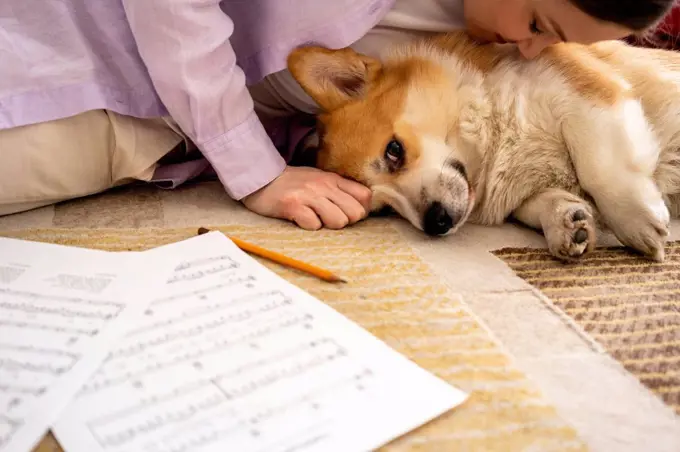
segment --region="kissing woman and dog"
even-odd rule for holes
[[[595,247],[598,226],[610,229],[622,243],[655,260],[662,262],[670,218],[680,213],[680,54],[670,51],[635,48],[619,41],[606,41],[588,46],[566,43],[554,45],[532,60],[523,59],[514,46],[494,44],[479,45],[463,33],[449,33],[396,46],[378,60],[350,49],[330,50],[318,47],[300,47],[289,56],[289,70],[301,87],[320,107],[317,130],[301,144],[302,152],[313,152],[316,166],[366,184],[373,191],[372,211],[389,207],[429,235],[452,234],[466,222],[496,226],[511,217],[528,226],[543,231],[551,254],[566,261],[579,258]]]
[[[213,170],[229,196],[260,215],[289,219],[304,228],[339,227],[361,220],[368,211],[390,206],[414,225],[432,235],[450,234],[466,222],[497,224],[511,217],[544,232],[553,255],[565,259],[578,258],[595,246],[598,223],[612,229],[621,242],[661,261],[670,217],[679,213],[680,175],[677,159],[680,124],[680,59],[674,52],[629,47],[615,40],[654,29],[675,4],[675,0],[299,0],[125,0],[92,5],[84,0],[12,0],[0,3],[0,17],[10,18],[1,24],[0,56],[0,215],[7,215],[99,192],[136,180],[174,186]],[[314,158],[316,168],[293,167],[281,154],[270,125],[294,111],[318,116],[318,128],[298,146]],[[462,33],[440,34],[461,29],[490,44],[479,45]]]

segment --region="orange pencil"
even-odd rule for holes
[[[272,261],[280,264],[309,274],[328,282],[339,282],[346,283],[346,280],[329,271],[286,256],[280,253],[268,250],[233,237],[228,236],[237,247],[244,251]],[[210,232],[209,229],[201,227],[197,230],[199,235]]]

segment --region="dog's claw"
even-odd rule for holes
[[[648,258],[656,262],[660,263],[665,260],[665,256],[664,241],[655,241],[649,238],[645,242],[648,250],[645,254]]]
[[[665,250],[662,248],[658,248],[660,249],[657,249],[652,257],[653,260],[659,263],[662,263],[665,259]]]

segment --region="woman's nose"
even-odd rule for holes
[[[520,53],[527,59],[532,59],[539,55],[543,50],[549,46],[560,42],[559,38],[552,36],[536,36],[517,42],[517,44]]]

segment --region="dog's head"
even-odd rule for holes
[[[466,97],[479,95],[466,87],[462,88],[456,74],[439,60],[409,55],[382,61],[357,53],[350,49],[332,50],[316,47],[296,49],[288,58],[290,72],[302,87],[319,104],[318,127],[319,144],[316,166],[358,181],[373,189],[373,211],[389,206],[418,228],[431,235],[441,235],[455,231],[470,215],[474,202],[473,188],[469,176],[469,166],[463,147],[461,130],[471,127],[461,116],[470,103]]]

